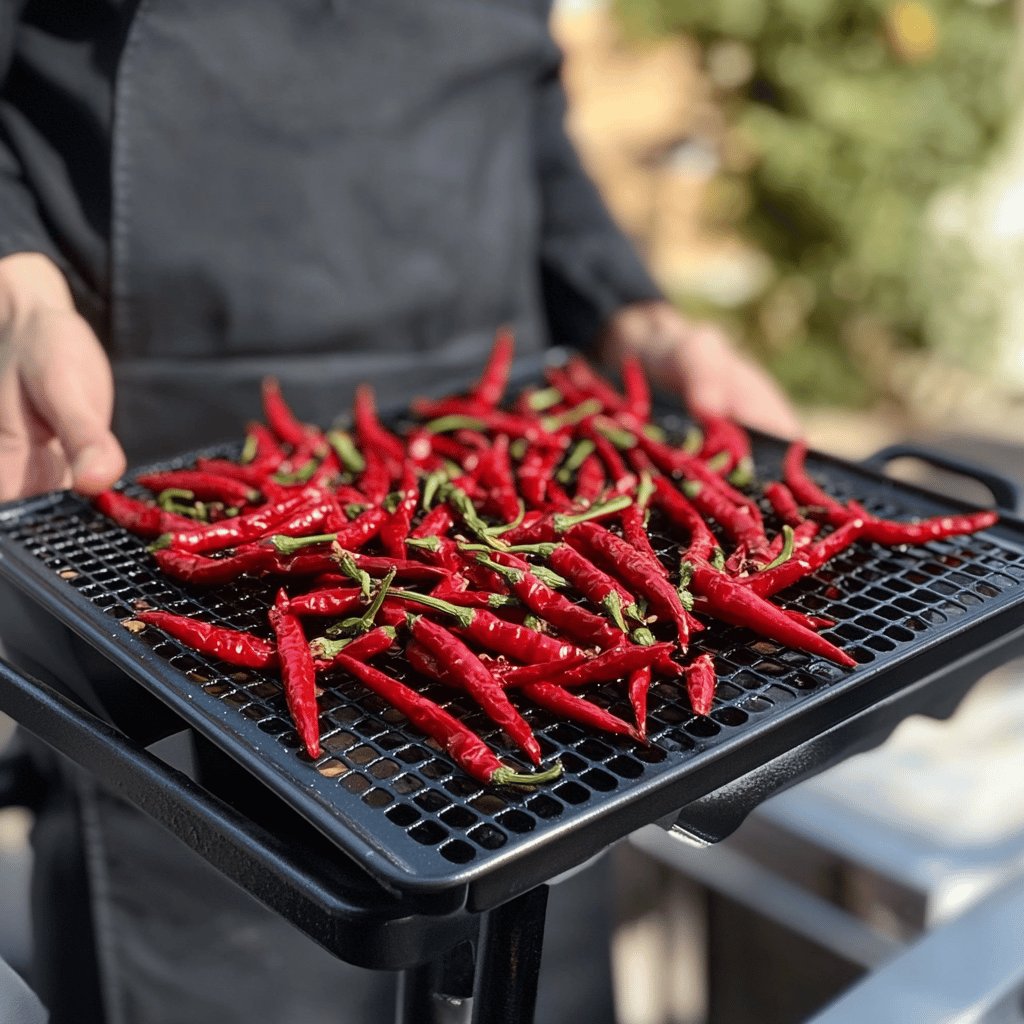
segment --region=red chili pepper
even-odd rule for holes
[[[486,609],[464,609],[472,614],[471,622],[461,628],[465,636],[484,648],[527,663],[556,660],[576,656],[583,653],[573,644],[559,640],[516,623],[509,622],[494,615]]]
[[[545,509],[560,512],[568,513],[577,507],[572,500],[558,482],[554,480],[550,480],[547,485],[546,490],[546,498]]]
[[[768,541],[763,528],[761,517],[753,515],[749,504],[733,505],[723,493],[705,484],[692,483],[687,492],[693,504],[703,515],[713,518],[735,543],[744,546],[751,555],[756,555],[767,547]]]
[[[700,559],[709,560],[718,545],[717,540],[700,513],[676,488],[666,477],[659,477],[654,480],[656,500],[660,509],[673,524],[685,531],[689,536],[689,543],[684,556],[689,559]]]
[[[675,448],[647,436],[642,430],[635,433],[638,448],[649,457],[659,470],[669,476],[679,473],[692,480],[705,485],[728,500],[733,506],[746,506],[750,511],[751,519],[763,528],[762,517],[756,502],[728,483],[699,458],[683,450]],[[637,452],[635,448],[630,450],[631,457]]]
[[[411,530],[410,537],[418,539],[432,536],[443,537],[451,530],[454,523],[454,518],[449,508],[445,505],[437,505],[428,512],[417,526]]]
[[[363,384],[356,389],[353,404],[353,422],[363,455],[367,457],[370,451],[379,452],[390,464],[388,468],[392,475],[397,475],[405,458],[405,450],[401,441],[383,426],[378,417],[373,389],[369,385]]]
[[[245,446],[240,461],[254,471],[259,473],[265,478],[275,471],[285,460],[285,455],[272,431],[258,421],[248,425]]]
[[[275,603],[269,611],[269,619],[277,640],[277,649],[287,704],[296,728],[309,756],[314,759],[321,757],[314,662],[299,620],[290,610],[287,593],[283,589],[278,591]]]
[[[788,448],[783,460],[783,473],[785,481],[796,500],[809,509],[819,510],[831,525],[838,526],[852,517],[852,513],[840,502],[824,491],[807,475],[805,464],[807,449],[806,442],[799,440],[793,442]]]
[[[421,615],[412,617],[411,634],[444,668],[450,679],[458,681],[460,685],[476,702],[493,722],[501,727],[534,764],[539,764],[541,759],[540,746],[529,725],[513,705],[499,683],[475,654],[455,636],[443,627]]]
[[[940,516],[913,522],[903,522],[867,517],[862,534],[863,539],[884,545],[920,544],[950,536],[971,534],[992,526],[1000,519],[994,511],[984,510],[971,513]]]
[[[175,470],[142,475],[138,479],[139,484],[156,493],[169,489],[180,489],[192,492],[197,499],[205,501],[221,501],[228,505],[237,506],[253,503],[259,499],[259,492],[248,485],[234,479],[194,470]]]
[[[603,463],[595,453],[586,458],[577,473],[576,482],[576,488],[573,498],[573,503],[578,506],[588,507],[595,503],[605,491],[607,484]]]
[[[335,498],[331,496],[316,502],[300,502],[284,517],[276,517],[259,536],[261,538],[279,534],[291,537],[300,537],[327,530],[331,522],[336,521],[339,516],[344,517]]]
[[[637,602],[630,592],[611,576],[601,570],[574,548],[564,543],[558,543],[547,554],[547,561],[550,567],[564,577],[593,604],[604,607],[618,627],[625,631],[626,625],[622,617],[624,612],[639,618]]]
[[[535,448],[528,450],[517,471],[517,478],[521,495],[528,507],[539,508],[545,504],[547,487],[562,456],[562,450],[558,448],[541,449]]]
[[[211,558],[190,551],[165,548],[153,551],[153,558],[161,570],[172,578],[185,582],[203,585],[217,585],[231,581],[246,573],[261,574],[266,571],[265,565],[272,561],[273,551],[261,548],[256,552],[248,549],[229,557]]]
[[[404,559],[395,559],[382,556],[373,556],[354,551],[348,551],[357,567],[373,577],[382,577],[388,574],[391,568],[396,568],[397,580],[432,584],[450,574],[447,570]],[[331,555],[336,564],[343,552],[335,550]]]
[[[598,430],[590,423],[584,423],[580,428],[580,433],[594,443],[597,453],[604,465],[611,480],[611,491],[613,495],[620,494],[632,493],[637,483],[637,476],[628,469],[614,445]]]
[[[471,395],[473,401],[485,408],[494,408],[501,400],[507,385],[514,353],[514,339],[511,330],[503,326],[497,331],[491,354],[483,372]]]
[[[249,633],[215,625],[201,620],[164,611],[149,610],[140,612],[134,617],[148,625],[153,625],[173,637],[185,643],[198,652],[216,657],[232,665],[251,668],[264,668],[277,664],[278,659],[274,645],[266,640]]]
[[[555,661],[586,655],[578,647],[515,623],[499,618],[486,609],[463,608],[433,597],[402,590],[393,590],[389,596],[388,601],[410,601],[450,616],[458,622],[462,634],[484,649],[527,663]]]
[[[522,524],[502,534],[502,540],[511,545],[517,545],[555,542],[580,523],[605,519],[618,515],[632,501],[627,495],[621,495],[615,498],[580,512],[571,514],[551,511],[537,517],[527,517]]]
[[[587,393],[573,382],[563,367],[550,366],[545,369],[545,379],[550,386],[560,392],[566,405],[571,407],[579,404],[587,398]]]
[[[688,695],[695,714],[705,716],[709,715],[712,709],[716,685],[716,674],[713,660],[711,655],[705,653],[695,658],[689,665],[684,668]]]
[[[795,527],[807,521],[803,515],[791,490],[784,484],[778,481],[772,481],[765,485],[763,492],[765,497],[771,505],[773,510],[782,522]]]
[[[244,514],[214,523],[191,523],[188,529],[180,529],[163,535],[155,541],[157,547],[172,547],[200,553],[223,550],[258,539],[287,523],[298,509],[308,504],[308,499],[300,495],[276,504],[259,506]]]
[[[295,448],[299,447],[305,442],[309,428],[298,420],[283,397],[278,381],[272,377],[265,377],[262,383],[262,395],[264,415],[268,425],[278,440]]]
[[[195,470],[221,477],[226,477],[235,479],[254,489],[260,489],[267,475],[258,465],[247,465],[232,462],[226,459],[201,458],[196,459]]]
[[[479,481],[487,490],[486,506],[503,521],[513,520],[519,514],[519,500],[517,496],[513,471],[509,457],[509,438],[502,434],[497,436],[479,463]]]
[[[625,632],[608,623],[603,617],[580,606],[546,585],[532,573],[530,564],[512,555],[496,552],[492,559],[483,559],[484,563],[500,574],[523,604],[537,615],[578,642],[604,649],[617,646],[626,640]]]
[[[365,662],[391,648],[397,635],[395,627],[390,625],[382,625],[354,638],[335,641],[327,638],[318,638],[311,643],[311,651],[315,659],[314,664],[316,671],[327,671],[336,667],[336,659],[339,654],[358,661]]]
[[[668,579],[668,571],[653,548],[646,526],[646,509],[647,501],[652,489],[649,476],[644,475],[644,493],[637,492],[636,500],[623,510],[621,517],[622,533],[626,541],[633,546],[637,557],[645,560],[652,571]]]
[[[613,572],[635,592],[647,598],[654,610],[674,623],[683,649],[688,645],[690,634],[689,618],[681,603],[678,593],[664,577],[650,573],[646,560],[637,560],[631,545],[597,524],[588,522],[577,525],[567,535],[567,540],[575,547],[582,546],[583,553],[603,563],[608,570]]]
[[[918,544],[945,537],[973,533],[990,527],[998,521],[998,514],[985,510],[967,514],[940,516],[914,522],[901,522],[876,518],[854,504],[850,506],[844,505],[823,491],[806,473],[805,462],[807,447],[804,441],[795,441],[787,451],[783,466],[786,481],[795,496],[802,504],[820,509],[829,523],[838,527],[851,519],[862,518],[865,524],[862,534],[864,539],[885,545]]]
[[[717,414],[697,403],[691,403],[691,411],[703,430],[703,443],[698,457],[707,461],[714,459],[721,459],[720,473],[727,475],[739,469],[748,477],[753,469],[750,439],[747,433],[740,425],[725,417]]]
[[[402,476],[397,505],[393,513],[383,522],[379,532],[381,545],[386,555],[398,558],[406,558],[406,548],[405,543],[410,534],[412,518],[418,506],[420,497],[419,484],[415,465],[406,459],[403,466]]]
[[[663,664],[665,658],[671,655],[674,645],[669,643],[658,643],[650,646],[626,645],[618,647],[591,658],[579,659],[563,668],[553,663],[529,665],[507,669],[500,673],[502,685],[515,687],[539,681],[547,681],[563,687],[572,687],[617,680],[640,668]]]
[[[792,621],[779,609],[760,596],[749,587],[712,568],[705,563],[691,563],[692,571],[691,588],[706,599],[711,612],[718,618],[735,625],[748,627],[761,635],[774,639],[787,646],[819,655],[846,667],[853,667],[857,664],[850,656],[824,638]]]
[[[145,538],[154,537],[170,532],[189,529],[195,525],[194,521],[186,517],[165,511],[157,506],[142,502],[118,491],[108,490],[97,495],[93,500],[94,506],[103,514],[129,532]]]
[[[459,572],[465,569],[465,559],[458,543],[451,538],[440,536],[410,538],[407,542],[408,548],[414,557],[419,557],[437,567],[450,572]]]
[[[365,600],[361,590],[351,588],[327,587],[311,591],[305,594],[290,598],[290,606],[294,614],[301,616],[305,615],[327,617],[350,614],[364,606]]]
[[[790,586],[821,568],[826,562],[848,548],[863,535],[864,523],[862,519],[854,519],[845,523],[816,543],[809,545],[779,565],[745,577],[741,582],[760,596],[767,598]]]
[[[642,362],[636,355],[627,355],[622,359],[621,372],[626,400],[625,405],[626,411],[640,422],[646,422],[650,416],[651,408],[651,397],[650,388]]]
[[[629,700],[634,712],[638,735],[641,740],[646,740],[647,732],[646,724],[648,696],[652,678],[652,672],[649,664],[633,671],[629,676],[628,693]]]
[[[576,389],[585,398],[596,398],[607,412],[614,413],[626,410],[626,403],[622,397],[580,357],[574,356],[567,361],[565,368],[566,376]],[[580,404],[577,400],[571,404]]]
[[[390,488],[392,475],[388,467],[387,461],[383,454],[376,448],[369,448],[365,450],[365,468],[359,479],[359,489],[372,504],[379,504],[384,500]]]
[[[554,780],[562,773],[560,763],[542,773],[528,774],[518,773],[503,763],[477,735],[443,709],[420,694],[377,669],[348,657],[343,652],[334,659],[336,666],[347,670],[364,685],[398,710],[418,729],[439,743],[461,769],[477,781],[487,784],[530,786]]]

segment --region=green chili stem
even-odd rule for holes
[[[480,419],[465,415],[453,414],[434,419],[425,424],[425,429],[432,433],[444,433],[462,429],[481,431],[486,428],[486,424]]]
[[[337,539],[337,532],[328,534],[312,535],[305,537],[294,537],[284,534],[275,534],[269,540],[280,554],[289,555],[305,547],[333,542]]]
[[[508,523],[493,527],[489,527],[485,530],[489,536],[496,537],[516,528],[520,525],[525,517],[525,504],[520,498],[518,501],[518,512],[514,520]]]
[[[794,547],[794,531],[792,527],[787,524],[782,526],[783,544],[782,549],[775,559],[763,567],[762,571],[766,571],[774,568],[784,563],[790,559],[793,553]]]
[[[597,398],[590,398],[558,415],[542,418],[542,426],[549,432],[555,432],[563,427],[576,425],[591,416],[599,414],[604,406]]]
[[[246,464],[251,463],[254,459],[257,453],[258,445],[258,440],[255,434],[249,432],[246,436],[240,456],[239,463]]]
[[[366,468],[365,460],[359,451],[351,435],[341,430],[335,429],[328,432],[327,439],[345,469],[353,473],[362,473]]]
[[[471,625],[474,614],[472,609],[462,608],[443,600],[427,595],[399,589],[392,591],[392,596],[417,603],[449,615],[456,619],[460,625],[467,628]]]
[[[556,478],[560,483],[567,484],[572,480],[573,475],[579,468],[588,456],[594,452],[596,445],[589,439],[582,439],[576,443],[560,469]]]
[[[596,518],[612,514],[625,508],[632,504],[633,500],[629,495],[623,494],[606,503],[595,505],[585,511],[569,515],[559,513],[554,516],[555,529],[559,532],[564,532],[578,524]]]
[[[564,399],[562,394],[557,388],[549,387],[544,389],[538,390],[529,395],[527,402],[528,407],[535,412],[542,412],[560,403]]]
[[[503,766],[495,771],[490,778],[491,784],[533,787],[540,784],[550,782],[560,777],[563,771],[561,762],[556,762],[552,767],[544,771],[526,774],[517,772],[507,766]]]

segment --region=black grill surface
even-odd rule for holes
[[[0,509],[0,571],[264,781],[381,882],[399,893],[466,888],[471,904],[490,905],[574,865],[605,845],[728,782],[948,661],[965,657],[998,627],[1021,624],[1024,601],[1024,525],[1010,518],[984,534],[903,550],[860,545],[775,600],[786,606],[837,620],[825,634],[858,660],[852,672],[725,625],[713,624],[694,641],[693,651],[710,650],[716,658],[720,684],[710,718],[692,714],[682,681],[658,680],[650,691],[649,746],[591,731],[522,704],[548,758],[559,757],[566,773],[558,782],[530,792],[483,787],[467,777],[380,699],[340,673],[329,680],[319,706],[324,756],[314,765],[302,750],[275,674],[237,670],[195,654],[153,627],[134,635],[120,624],[145,605],[190,614],[266,636],[273,585],[253,578],[215,589],[191,590],[161,576],[140,541],[117,527],[76,496],[60,493]],[[811,454],[807,467],[828,491],[841,498],[855,497],[876,514],[900,518],[958,511],[959,505],[847,463]],[[509,763],[521,764],[511,748],[466,698],[431,683],[427,692],[486,737]],[[606,685],[587,694],[628,720],[630,713],[622,686]],[[777,477],[782,448],[763,439],[755,452],[761,477]],[[404,666],[397,654],[377,664],[402,677]],[[671,560],[675,545],[661,537],[661,548]]]

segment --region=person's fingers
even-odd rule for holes
[[[12,371],[0,375],[0,499],[5,501],[24,496],[24,484],[26,479],[30,448],[29,426],[17,376]]]
[[[70,473],[61,448],[44,423],[35,416],[25,400],[18,378],[12,374],[6,374],[0,380],[0,500],[10,500],[67,486],[70,479]]]
[[[681,389],[686,403],[736,420],[754,428],[783,437],[794,437],[802,431],[795,412],[779,387],[766,371],[731,346],[727,340],[707,331],[695,334],[692,346],[680,350]]]
[[[113,406],[113,381],[109,362],[98,341],[84,320],[72,313],[40,317],[33,330],[33,345],[21,362],[21,377],[27,399],[34,411],[58,439],[71,470],[72,485],[82,493],[95,494],[111,486],[125,470],[125,455],[110,428]]]

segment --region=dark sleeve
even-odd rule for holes
[[[536,156],[542,202],[541,273],[543,296],[553,341],[585,349],[592,345],[608,318],[621,307],[632,302],[663,297],[634,248],[613,219],[584,168],[565,130],[566,98],[560,79],[560,68],[555,68],[539,87],[535,135]]]
[[[41,218],[35,196],[25,181],[23,171],[9,138],[6,126],[7,118],[13,114],[6,101],[6,85],[14,50],[16,30],[24,0],[1,0],[0,5],[0,258],[19,252],[41,252],[60,263],[60,255]]]

